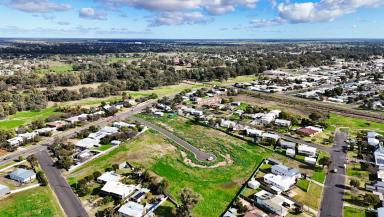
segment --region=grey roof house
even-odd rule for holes
[[[6,186],[4,185],[0,185],[0,197],[1,197],[9,193],[10,193],[10,189]]]
[[[36,174],[35,172],[31,170],[27,170],[22,168],[19,168],[9,174],[10,179],[17,181],[21,183],[26,183],[31,181],[35,179],[36,179]]]

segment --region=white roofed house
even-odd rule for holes
[[[85,138],[83,139],[82,139],[75,143],[75,146],[81,149],[89,149],[100,146],[99,142],[100,141],[92,138]]]
[[[128,217],[143,217],[145,214],[145,207],[141,204],[131,201],[129,201],[129,202],[123,205],[119,208],[118,213],[121,215],[119,216]]]
[[[122,177],[118,174],[112,171],[108,172],[106,172],[102,174],[102,175],[97,178],[97,181],[100,183],[106,183],[110,181],[114,181],[116,182],[120,181]]]
[[[280,140],[279,142],[280,146],[284,148],[295,149],[296,145],[296,143],[283,140]]]
[[[227,120],[221,119],[220,126],[226,128],[234,128],[237,124],[236,122]]]
[[[289,208],[295,203],[285,198],[281,195],[276,195],[271,193],[264,190],[261,191],[256,193],[255,196],[256,203],[260,206],[267,210],[280,216],[285,216],[288,214]],[[286,204],[289,206],[287,207],[286,207],[282,204]]]
[[[117,198],[124,199],[126,198],[136,191],[137,187],[134,185],[126,185],[122,183],[114,181],[109,181],[100,189],[101,193],[106,195],[110,195]]]
[[[122,128],[124,127],[133,128],[137,126],[135,124],[131,124],[124,122],[114,122],[112,125],[113,127]]]
[[[18,136],[19,137],[10,138],[12,139],[7,140],[7,142],[10,146],[15,147],[23,144],[24,140],[23,138]]]
[[[300,178],[301,176],[301,174],[297,169],[288,167],[284,165],[273,165],[271,168],[271,172],[274,174],[288,177],[292,177],[296,179]]]
[[[269,184],[281,190],[282,191],[286,191],[290,189],[296,182],[296,178],[294,177],[290,177],[286,176],[276,175],[269,173],[265,175],[264,175],[263,179],[265,183]]]
[[[263,133],[262,136],[262,140],[265,142],[267,142],[275,144],[279,141],[280,137],[278,134],[270,133]]]
[[[257,129],[247,128],[245,129],[246,133],[247,136],[256,137],[261,137],[263,133],[263,131]]]
[[[35,132],[31,132],[31,133],[18,134],[18,138],[19,137],[23,138],[24,142],[30,141],[36,138],[36,136],[37,136],[39,135]]]
[[[282,119],[276,119],[274,123],[276,124],[274,125],[285,127],[290,127],[291,125],[291,121]]]
[[[72,124],[83,121],[86,121],[88,119],[88,115],[86,114],[82,114],[80,115],[74,116],[66,119],[64,120]]]
[[[298,147],[298,153],[305,155],[309,157],[313,157],[316,156],[317,149],[313,147],[306,145],[300,144]]]

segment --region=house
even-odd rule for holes
[[[15,137],[13,138],[12,138],[8,140],[7,141],[7,142],[9,145],[15,147],[13,146],[18,146],[22,144],[23,144],[24,140],[22,137]]]
[[[384,217],[384,207],[381,207],[377,209],[377,216],[380,217]]]
[[[376,146],[380,144],[380,141],[378,139],[374,138],[368,138],[367,141],[368,145],[376,147],[374,146]]]
[[[111,144],[115,146],[120,145],[122,142],[118,140],[114,140],[110,142],[112,143]]]
[[[23,138],[24,142],[30,141],[34,139],[35,139],[35,138],[38,134],[36,132],[32,132],[30,133],[18,134],[18,138],[19,137]]]
[[[153,113],[155,116],[162,117],[164,116],[164,113],[159,111],[157,111]]]
[[[304,163],[305,162],[309,164],[314,165],[316,164],[316,158],[309,157],[305,157],[304,159]]]
[[[86,114],[83,114],[76,116],[65,119],[65,121],[67,121],[69,123],[73,124],[77,122],[86,121],[88,119],[88,115]]]
[[[290,142],[284,140],[280,140],[279,142],[280,146],[282,146],[284,148],[295,149],[296,145],[296,143]]]
[[[274,175],[274,174],[269,173],[265,175],[264,175],[263,179],[265,183],[269,184],[281,190],[282,191],[286,191],[290,189],[295,183],[296,182],[296,178],[294,177],[290,177],[278,175]]]
[[[97,182],[102,183],[106,183],[110,181],[112,181],[117,182],[121,180],[121,176],[118,174],[112,171],[108,172],[106,172],[102,174],[102,175],[97,178]]]
[[[317,149],[314,147],[313,147],[306,145],[302,144],[298,146],[298,153],[301,154],[305,155],[309,157],[313,157],[316,156]]]
[[[36,174],[35,172],[31,170],[27,170],[22,168],[18,168],[9,174],[10,179],[17,181],[21,183],[27,183],[35,179],[36,179]]]
[[[136,186],[132,185],[126,185],[122,183],[114,181],[108,181],[101,189],[101,193],[106,195],[110,195],[117,198],[124,199],[131,195],[136,189]]]
[[[310,128],[300,128],[296,130],[296,133],[300,134],[299,135],[312,137],[313,136],[317,134],[319,132]]]
[[[42,135],[47,135],[47,134],[55,131],[56,130],[55,128],[48,127],[44,128],[38,129],[33,132],[35,132],[39,135],[44,136]]]
[[[130,197],[131,199],[132,200],[138,203],[140,203],[142,199],[146,196],[146,194],[150,192],[150,190],[146,188],[142,188],[137,191]]]
[[[107,126],[103,127],[100,131],[101,132],[103,132],[110,135],[111,134],[117,133],[119,130],[117,127],[112,127]]]
[[[261,191],[256,193],[255,196],[256,203],[261,207],[265,209],[270,212],[274,213],[278,215],[283,216],[287,215],[288,213],[289,208],[286,207],[282,204],[288,204],[293,203],[280,195],[276,195],[271,193],[264,190]]]
[[[259,188],[260,184],[259,182],[253,179],[249,181],[247,185],[248,185],[248,187],[252,189],[256,189]]]
[[[99,142],[100,141],[92,138],[85,138],[83,139],[82,139],[75,143],[75,146],[80,148],[83,149],[89,149],[100,146]]]
[[[262,140],[267,141],[269,141],[273,143],[279,142],[278,141],[280,138],[280,136],[276,134],[270,133],[263,133],[262,136]]]
[[[296,153],[295,149],[286,149],[286,155],[291,157],[295,157]]]
[[[276,119],[274,123],[276,124],[274,125],[276,125],[284,127],[290,127],[291,125],[291,121],[282,119]]]
[[[221,120],[220,126],[226,128],[233,128],[237,125],[236,122],[222,119]]]
[[[134,124],[129,124],[125,122],[115,122],[111,125],[114,127],[119,128],[119,129],[125,127],[130,128],[134,128],[137,126]]]
[[[271,168],[271,172],[274,174],[288,177],[292,177],[296,179],[300,178],[301,174],[297,169],[291,168],[281,164],[279,165],[273,165]]]
[[[0,184],[0,197],[4,196],[10,193],[10,190],[7,186],[3,185]]]
[[[384,182],[380,181],[376,181],[376,182],[370,185],[366,184],[366,189],[370,191],[382,193],[384,193]]]
[[[145,207],[142,205],[138,203],[131,201],[129,201],[129,202],[121,206],[118,211],[119,214],[124,217],[140,217],[144,216],[145,212]]]
[[[234,106],[240,106],[241,104],[241,102],[231,102],[231,105]]]
[[[69,122],[61,121],[53,121],[55,122],[50,122],[46,124],[48,127],[51,127],[56,129],[61,128],[69,124],[67,123]]]
[[[372,132],[367,132],[367,138],[376,138],[377,137],[381,135],[376,132],[370,131]]]
[[[374,151],[375,163],[376,165],[380,167],[384,167],[384,149],[381,145]]]
[[[245,129],[246,133],[247,136],[256,137],[261,137],[264,131],[259,130],[250,128],[247,128]]]
[[[85,150],[83,151],[78,154],[77,153],[77,158],[81,161],[79,162],[83,162],[87,160],[93,156],[94,154],[88,150]]]

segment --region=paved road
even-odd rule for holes
[[[140,104],[136,106],[119,113],[114,116],[97,120],[97,121],[87,123],[83,126],[61,132],[51,137],[44,138],[43,140],[36,145],[28,147],[22,150],[16,151],[0,158],[0,165],[6,164],[19,158],[20,155],[25,157],[39,152],[46,149],[46,147],[54,143],[56,139],[67,139],[73,137],[80,131],[88,128],[92,125],[97,125],[103,127],[109,125],[115,121],[124,119],[134,114],[141,112],[145,108],[155,102],[155,100],[150,100]]]
[[[86,211],[83,207],[81,202],[77,196],[74,193],[69,185],[63,177],[60,172],[60,170],[55,167],[54,164],[47,151],[41,151],[36,154],[38,161],[45,173],[48,179],[50,185],[53,189],[56,195],[59,200],[61,205],[65,212],[68,217],[89,217]]]
[[[173,133],[148,121],[135,117],[131,117],[130,119],[141,122],[142,123],[148,127],[153,129],[157,131],[165,136],[169,139],[181,146],[185,149],[193,153],[198,160],[202,161],[206,161],[210,158],[212,158],[212,161],[216,160],[216,157],[212,154],[204,152],[185,141],[177,136]]]
[[[330,168],[333,169],[337,168],[337,173],[330,172],[327,176],[324,189],[323,198],[320,210],[320,217],[339,217],[343,216],[343,199],[345,184],[345,172],[344,165],[346,162],[346,153],[343,152],[343,146],[346,146],[345,141],[348,137],[348,133],[336,130],[335,134],[334,145],[330,151],[332,163],[331,162]]]

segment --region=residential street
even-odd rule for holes
[[[192,152],[196,157],[198,160],[202,161],[206,161],[210,158],[212,158],[212,161],[216,159],[216,157],[212,154],[206,153],[195,147],[184,140],[175,135],[171,132],[167,130],[152,123],[136,117],[131,117],[132,120],[138,121],[142,123],[148,127],[153,129],[157,131],[165,136],[169,139],[181,146],[185,149]]]
[[[69,185],[61,174],[59,169],[58,169],[53,165],[54,163],[50,157],[47,151],[41,151],[36,154],[38,161],[45,173],[48,179],[50,185],[53,189],[61,205],[65,212],[68,217],[87,217],[88,215],[86,211],[83,207],[81,202],[77,196],[74,193]]]
[[[337,168],[337,173],[329,172],[326,179],[322,202],[320,210],[320,217],[339,217],[343,216],[343,199],[345,184],[345,172],[344,165],[346,162],[346,153],[343,152],[343,147],[348,136],[348,132],[342,132],[337,129],[335,133],[334,145],[330,151],[331,157],[332,162],[330,168],[332,170]]]

